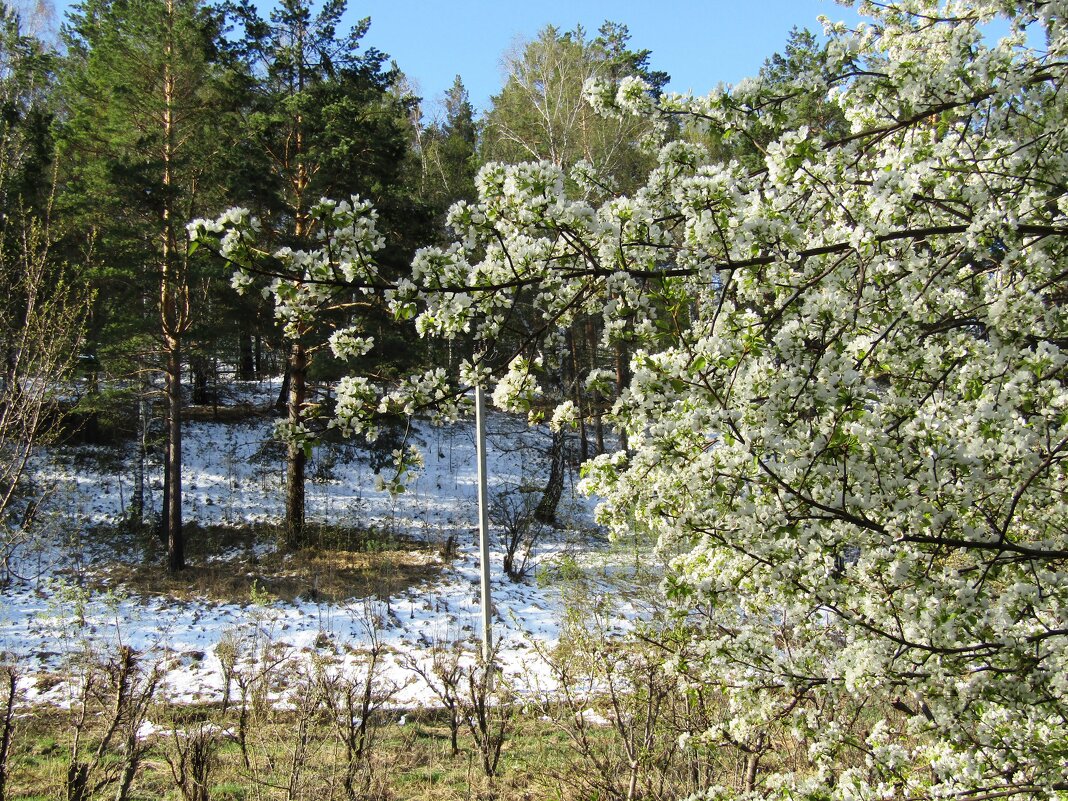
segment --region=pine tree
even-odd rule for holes
[[[96,311],[98,337],[104,333],[104,326],[121,320],[119,328],[141,332],[142,340],[154,326],[161,338],[167,412],[167,437],[163,515],[169,571],[180,571],[185,564],[182,518],[181,436],[183,340],[191,323],[190,285],[194,266],[189,259],[184,225],[198,210],[220,142],[222,84],[216,44],[220,20],[197,0],[88,0],[73,8],[62,35],[68,50],[62,89],[68,116],[60,134],[69,165],[63,199],[78,238],[95,243],[89,259],[97,266],[96,279],[121,287],[130,278],[128,295],[105,292]]]
[[[55,56],[46,49],[40,40],[26,33],[20,16],[4,4],[0,2],[0,207],[6,211],[26,207],[41,211],[50,193],[53,144],[51,133],[52,110],[48,90],[54,74]],[[9,214],[4,214],[0,226],[9,222]]]
[[[459,200],[473,201],[476,196],[475,177],[479,166],[478,145],[478,130],[473,108],[461,78],[458,74],[443,100],[444,119],[427,126],[420,138],[421,172],[421,195],[440,218],[451,204]]]

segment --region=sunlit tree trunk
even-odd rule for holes
[[[185,546],[182,519],[182,459],[181,440],[182,398],[181,394],[182,338],[189,325],[188,289],[177,246],[174,228],[175,222],[170,198],[166,197],[162,208],[161,315],[165,362],[165,390],[167,411],[166,484],[166,498],[165,530],[168,553],[168,570],[173,573],[185,568]],[[162,154],[164,187],[166,191],[172,186],[175,149],[175,78],[171,62],[174,56],[173,41],[174,7],[173,0],[166,0],[167,35],[164,50],[162,95],[163,105],[162,123],[163,127]]]

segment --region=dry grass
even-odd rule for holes
[[[303,600],[339,602],[352,598],[383,597],[436,580],[443,566],[438,550],[428,544],[373,530],[310,526],[311,547],[285,556],[272,548],[279,532],[274,525],[231,526],[187,524],[187,568],[175,576],[161,568],[166,555],[160,542],[149,532],[134,533],[114,528],[97,528],[89,535],[100,552],[113,554],[112,558],[96,558],[81,581],[91,589],[122,587],[135,594],[168,596],[180,600],[199,598],[215,601],[242,603],[251,600],[254,593],[266,593],[286,601]]]
[[[255,419],[277,416],[278,412],[273,408],[273,404],[231,403],[223,404],[186,405],[183,410],[183,417],[186,421],[201,422],[240,423]]]

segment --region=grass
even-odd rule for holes
[[[674,712],[648,719],[644,690],[636,682],[633,700],[597,694],[566,702],[515,698],[503,683],[489,705],[491,719],[508,721],[498,772],[491,780],[483,775],[477,741],[462,724],[456,753],[446,709],[390,707],[391,691],[372,682],[376,699],[366,713],[360,705],[367,682],[358,666],[346,680],[336,675],[329,654],[306,666],[272,660],[264,644],[236,649],[228,702],[174,705],[159,692],[137,707],[137,693],[151,673],[149,663],[138,663],[126,682],[117,682],[114,657],[86,657],[83,666],[92,677],[89,691],[66,711],[38,704],[19,711],[5,799],[63,798],[80,719],[81,763],[89,761],[103,733],[117,720],[118,732],[91,781],[121,773],[128,750],[125,743],[126,720],[150,720],[158,729],[145,743],[129,801],[184,799],[175,780],[175,766],[198,732],[210,731],[210,799],[327,801],[353,797],[345,790],[347,720],[367,720],[370,746],[356,764],[356,797],[370,801],[468,801],[472,799],[586,801],[622,801],[626,791],[618,776],[628,763],[623,742],[653,727],[657,735],[647,754],[660,754],[643,767],[643,799],[685,797],[709,782],[737,786],[744,771],[744,753],[729,746],[688,754],[677,748],[682,714],[690,709],[684,693],[673,690],[656,701]],[[620,726],[583,723],[590,708],[606,719],[618,710]],[[99,797],[116,798],[114,785],[102,788]],[[123,705],[121,687],[127,688],[130,705]],[[620,654],[615,650],[600,656],[616,661]],[[457,684],[463,698],[467,682],[461,677]],[[782,754],[790,750],[785,739],[776,749]]]
[[[449,801],[485,797],[491,785],[481,773],[478,758],[471,743],[464,743],[456,756],[451,753],[447,721],[440,710],[392,710],[380,731],[370,765],[372,791],[369,798],[421,801]],[[268,720],[258,721],[253,748],[254,771],[246,770],[239,746],[232,740],[220,742],[210,782],[210,798],[246,801],[287,798],[298,723],[294,712],[274,712]],[[530,715],[518,717],[502,757],[500,774],[492,783],[494,797],[500,801],[524,801],[549,798],[573,798],[556,778],[578,767],[566,738],[549,723]],[[65,731],[66,715],[40,709],[22,719],[16,736],[7,798],[24,800],[64,798],[71,732]],[[295,797],[320,801],[344,798],[340,784],[344,754],[324,719],[317,719],[310,730],[310,744]],[[167,760],[176,759],[172,733],[157,735],[144,756],[130,799],[181,799]],[[155,713],[163,718],[170,712],[160,707]],[[397,723],[403,713],[405,725]],[[218,715],[217,708],[205,714]]]
[[[496,707],[510,720],[497,775],[491,780],[482,774],[476,742],[462,728],[458,753],[452,752],[448,714],[440,708],[382,708],[370,713],[372,741],[366,762],[360,762],[360,798],[370,801],[464,801],[487,798],[503,801],[554,799],[561,801],[623,801],[626,781],[604,784],[598,775],[623,771],[627,763],[620,732],[610,725],[584,727],[586,753],[576,746],[576,710],[590,708],[610,717],[612,707],[603,699],[589,698],[579,707],[545,703],[518,703]],[[148,742],[129,801],[182,799],[171,770],[180,749],[204,723],[227,733],[214,739],[209,798],[248,801],[303,799],[323,801],[346,798],[342,780],[346,767],[346,751],[327,705],[280,705],[248,703],[245,750],[238,743],[242,705],[235,699],[225,711],[219,703],[177,706],[153,701],[146,718],[162,728]],[[63,798],[72,747],[75,715],[39,705],[19,718],[10,767],[7,799]],[[744,773],[745,752],[729,746],[691,752],[670,748],[680,734],[666,718],[658,727],[656,750],[672,751],[671,760],[648,767],[641,783],[646,800],[686,797],[708,783],[738,787]],[[109,702],[102,699],[83,735],[83,754],[91,751],[108,719]],[[767,757],[768,767],[805,746],[781,730],[782,739]],[[125,752],[120,744],[107,757],[115,770],[121,769]],[[114,798],[114,786],[100,796]]]
[[[197,598],[227,603],[246,603],[264,594],[287,601],[307,600],[337,603],[353,598],[383,597],[436,580],[443,566],[437,550],[431,545],[373,529],[355,529],[309,524],[309,546],[293,554],[280,554],[273,546],[279,537],[276,525],[227,526],[187,523],[187,568],[174,576],[161,569],[166,553],[161,543],[148,531],[136,532],[120,527],[97,527],[86,535],[95,550],[110,557],[93,558],[92,567],[79,578],[89,589],[114,589],[117,585],[134,594],[168,596],[182,601]]]

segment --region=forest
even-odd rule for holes
[[[459,74],[434,114],[395,61],[364,42],[373,19],[349,23],[345,0],[283,0],[268,10],[247,0],[85,0],[69,8],[55,38],[38,33],[32,12],[0,4],[0,800],[23,799],[638,799],[1068,799],[1068,2],[1057,0],[861,0],[858,24],[815,20],[750,78],[700,95],[667,92],[670,79],[622,21],[564,31],[551,25],[505,55],[501,90],[476,114]]]

